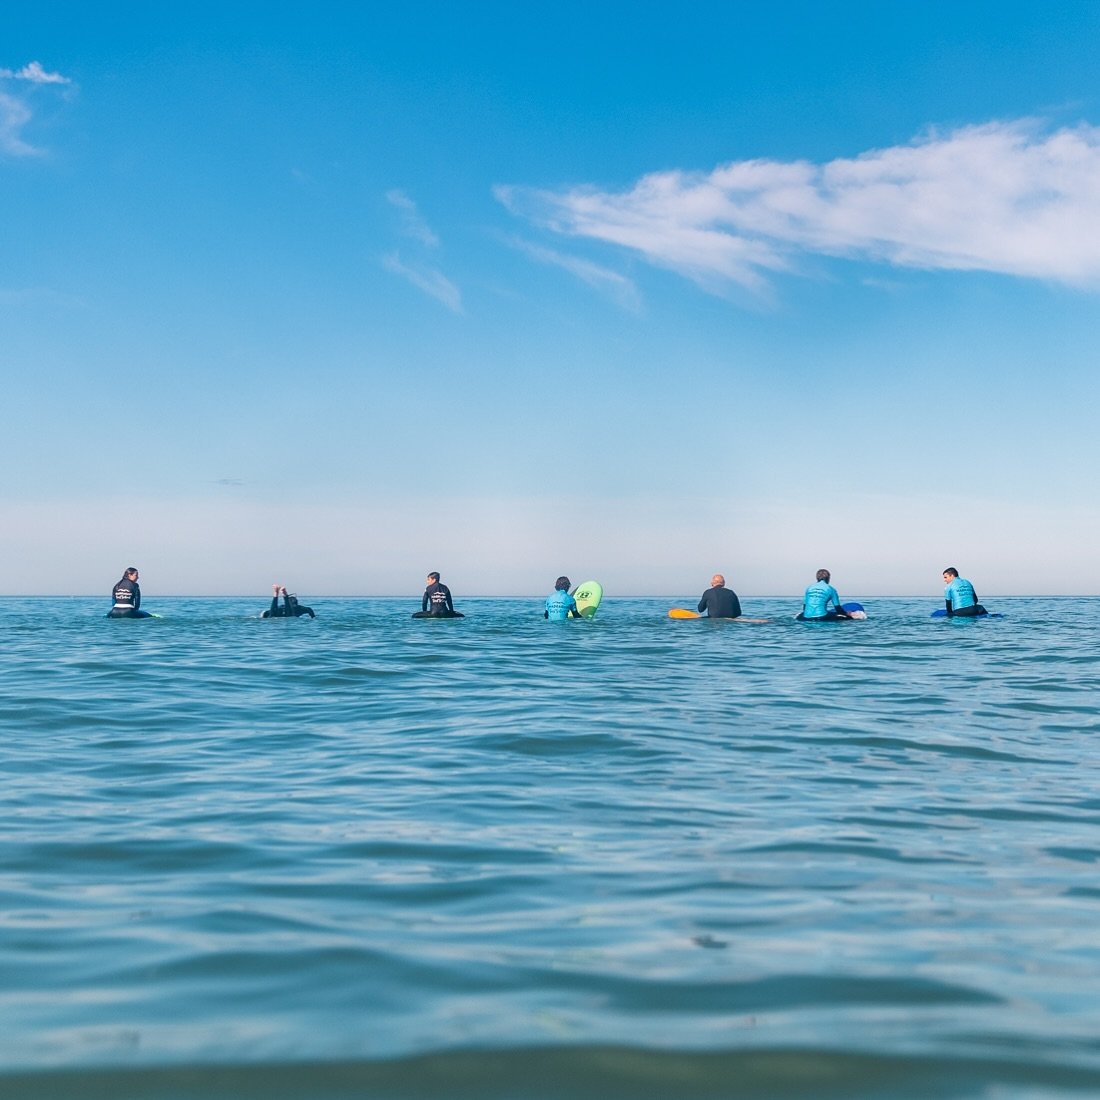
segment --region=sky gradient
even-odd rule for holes
[[[1100,307],[1100,3],[1047,4],[699,4],[411,5],[195,5],[172,13],[124,3],[105,13],[66,3],[8,14],[0,55],[0,355],[8,398],[2,446],[0,564],[9,594],[99,593],[136,563],[146,595],[265,592],[277,580],[308,596],[417,593],[433,568],[460,594],[545,594],[559,573],[601,579],[609,595],[698,594],[717,570],[743,595],[798,593],[824,565],[844,596],[941,594],[940,570],[954,564],[983,594],[1100,593],[1096,568]]]

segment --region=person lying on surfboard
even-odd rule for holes
[[[715,574],[711,580],[711,587],[703,593],[697,608],[699,613],[706,612],[707,616],[713,618],[738,618],[743,614],[738,597],[733,591],[725,587],[725,577],[720,574]]]
[[[555,582],[555,590],[545,601],[544,618],[554,621],[565,621],[569,619],[572,612],[573,617],[579,616],[576,600],[569,592],[571,585],[570,578],[561,575]]]
[[[799,621],[827,621],[841,618],[846,619],[851,617],[841,606],[837,590],[830,585],[831,575],[827,569],[819,569],[816,573],[816,582],[805,589],[803,609],[795,618]],[[830,610],[829,603],[833,605]]]
[[[307,615],[312,619],[316,617],[313,608],[300,604],[296,595],[292,593],[288,593],[286,587],[278,584],[273,584],[273,593],[270,608],[261,613],[261,618],[274,618],[291,617],[296,618]],[[279,605],[279,595],[283,597],[283,606]]]

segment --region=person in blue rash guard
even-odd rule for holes
[[[567,576],[560,576],[555,583],[555,591],[546,599],[545,604],[544,618],[553,621],[566,621],[572,616],[578,618],[579,614],[575,598],[568,593],[572,583]]]
[[[147,618],[152,617],[149,613],[140,610],[141,595],[138,581],[139,573],[137,567],[128,567],[119,581],[114,585],[112,592],[113,606],[106,616],[112,618]]]
[[[988,614],[987,610],[979,602],[973,585],[970,581],[960,577],[956,567],[948,567],[942,573],[945,584],[945,598],[947,617],[973,617]]]
[[[421,611],[413,614],[412,618],[450,618],[463,617],[462,613],[454,611],[452,596],[449,588],[440,582],[440,573],[433,571],[427,575],[427,586],[423,594]]]
[[[715,574],[711,580],[711,587],[704,592],[697,606],[698,613],[706,612],[708,618],[739,618],[743,613],[736,593],[725,587],[725,577],[720,574]]]
[[[830,585],[831,575],[827,569],[819,569],[816,573],[816,582],[805,589],[803,609],[795,618],[799,621],[829,621],[851,618],[849,614],[842,609],[837,590]]]

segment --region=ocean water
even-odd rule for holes
[[[161,620],[108,622],[102,599],[0,599],[0,1094],[4,1097],[625,1097],[1051,1097],[1100,1093],[1100,600],[986,599],[1003,621],[930,621],[938,600],[866,600],[866,623],[796,625],[797,600],[744,600],[746,614],[775,617],[768,625],[669,621],[670,599],[606,600],[594,622],[544,623],[539,600],[458,600],[464,621],[411,621],[417,601],[310,599],[317,621],[259,621],[265,599],[144,599]]]

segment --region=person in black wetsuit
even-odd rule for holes
[[[707,616],[713,618],[738,618],[743,614],[737,595],[731,590],[725,587],[725,579],[723,575],[717,574],[711,578],[711,586],[702,596],[697,607],[698,613],[706,612]]]
[[[138,582],[139,572],[136,567],[128,567],[121,578],[113,587],[112,592],[113,606],[106,616],[112,618],[147,618],[152,616],[148,613],[140,610],[141,594]]]
[[[273,595],[270,608],[262,613],[261,618],[282,617],[299,617],[307,614],[311,619],[316,617],[312,608],[299,603],[296,595],[287,593],[285,586],[273,584]],[[283,606],[279,606],[279,597],[281,593],[283,600]]]
[[[432,571],[427,577],[428,583],[423,595],[421,612],[412,614],[414,618],[446,618],[463,617],[462,613],[458,613],[454,610],[452,597],[449,588],[440,582],[440,573]]]

